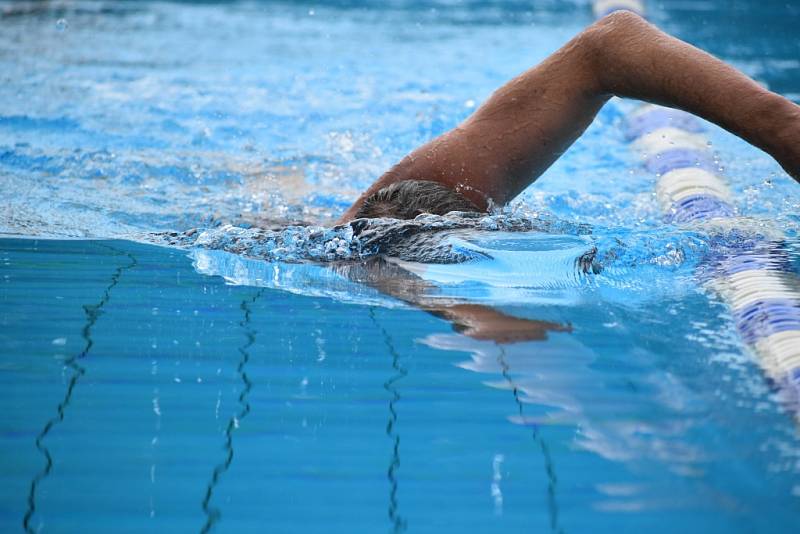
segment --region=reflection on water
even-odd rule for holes
[[[300,280],[283,279],[294,294],[275,284],[258,290],[197,273],[181,252],[159,247],[113,243],[136,259],[138,267],[124,272],[91,332],[94,346],[68,417],[50,430],[45,445],[58,463],[36,491],[36,509],[29,526],[61,524],[73,503],[86,503],[84,496],[63,491],[64,485],[85,487],[98,506],[111,507],[132,522],[180,517],[180,524],[242,530],[268,515],[272,525],[289,525],[313,506],[316,515],[352,529],[357,517],[377,529],[412,530],[444,512],[453,529],[491,530],[499,524],[552,532],[583,531],[591,525],[605,532],[627,520],[670,520],[669,526],[711,524],[710,532],[726,532],[738,521],[761,527],[754,506],[788,521],[799,468],[796,432],[743,351],[730,322],[699,293],[631,303],[584,299],[577,304],[548,302],[501,309],[509,314],[570,326],[570,332],[549,331],[545,340],[500,346],[453,333],[445,322],[409,308],[364,305],[301,292]],[[9,351],[6,389],[28,421],[46,422],[63,399],[62,362],[50,357],[79,340],[86,314],[69,322],[51,321],[46,303],[61,317],[105,290],[122,257],[106,254],[112,265],[82,252],[88,242],[4,241],[4,301],[19,312],[2,320],[36,314],[0,332]],[[9,476],[10,488],[28,487],[41,468],[41,454],[34,445],[35,428],[28,440],[4,434],[0,444],[25,461],[24,477]],[[308,283],[316,285],[325,273],[342,278],[336,270],[306,263],[282,266],[321,269]],[[54,274],[48,264],[55,256],[71,268]],[[33,283],[48,284],[49,291],[30,291]],[[42,339],[27,331],[53,331]],[[54,382],[33,379],[53,375]]]
[[[541,451],[546,476],[542,477],[551,499],[550,519],[553,531],[557,531],[559,491],[558,461],[554,461],[547,445],[552,436],[561,436],[568,430],[570,449],[587,451],[613,462],[625,465],[634,472],[647,471],[654,462],[664,466],[678,479],[691,480],[693,491],[702,493],[718,491],[705,483],[714,479],[719,458],[694,440],[708,423],[708,399],[689,390],[681,379],[659,368],[656,357],[640,350],[631,355],[637,358],[626,363],[640,370],[628,376],[615,376],[602,364],[605,357],[572,336],[562,334],[553,336],[549,342],[533,346],[515,345],[502,347],[448,334],[428,335],[423,341],[428,346],[441,350],[468,353],[471,359],[455,364],[460,368],[488,376],[484,384],[489,387],[510,392],[518,408],[506,417],[512,423],[529,428]],[[605,512],[636,512],[665,506],[686,509],[695,505],[677,495],[665,501],[661,484],[608,483],[591,476],[598,492],[591,501],[591,508]],[[744,505],[731,493],[725,497],[733,507]]]
[[[574,444],[614,461],[632,461],[657,458],[683,473],[691,473],[694,465],[703,460],[702,451],[683,442],[682,438],[693,424],[691,416],[702,412],[700,403],[674,377],[655,371],[612,389],[603,389],[602,402],[598,403],[598,387],[607,382],[607,374],[594,368],[600,356],[573,336],[555,333],[550,342],[533,347],[512,345],[501,348],[491,343],[483,343],[454,335],[433,335],[425,338],[425,344],[440,350],[468,352],[471,359],[457,364],[462,369],[490,375],[502,375],[503,381],[487,380],[487,386],[499,389],[511,389],[520,406],[538,407],[536,415],[512,414],[507,418],[513,423],[543,429],[555,425],[575,426],[579,429]],[[646,352],[640,352],[635,365],[644,368],[651,366]],[[647,418],[658,422],[648,424]]]

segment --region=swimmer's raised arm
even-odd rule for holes
[[[800,181],[800,107],[781,96],[765,89],[739,71],[708,54],[662,32],[633,13],[621,11],[607,16],[586,29],[540,64],[502,86],[472,115],[459,126],[413,151],[374,183],[343,216],[341,222],[357,217],[365,199],[391,184],[405,180],[434,181],[460,193],[481,210],[486,210],[490,201],[501,205],[511,200],[547,169],[585,130],[604,103],[612,96],[629,97],[689,111],[723,127],[773,156],[791,176]]]

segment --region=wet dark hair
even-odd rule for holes
[[[419,215],[425,213],[443,215],[452,211],[471,212],[482,212],[472,202],[453,190],[436,182],[417,180],[402,180],[383,188],[369,196],[363,203],[354,218],[378,218],[413,219]]]

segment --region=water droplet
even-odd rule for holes
[[[68,23],[66,19],[61,18],[57,20],[56,25],[56,29],[59,31],[64,31],[69,28],[68,27]]]

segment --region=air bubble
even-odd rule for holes
[[[56,29],[59,31],[63,31],[67,30],[69,26],[67,20],[63,18],[57,20],[56,25]]]

